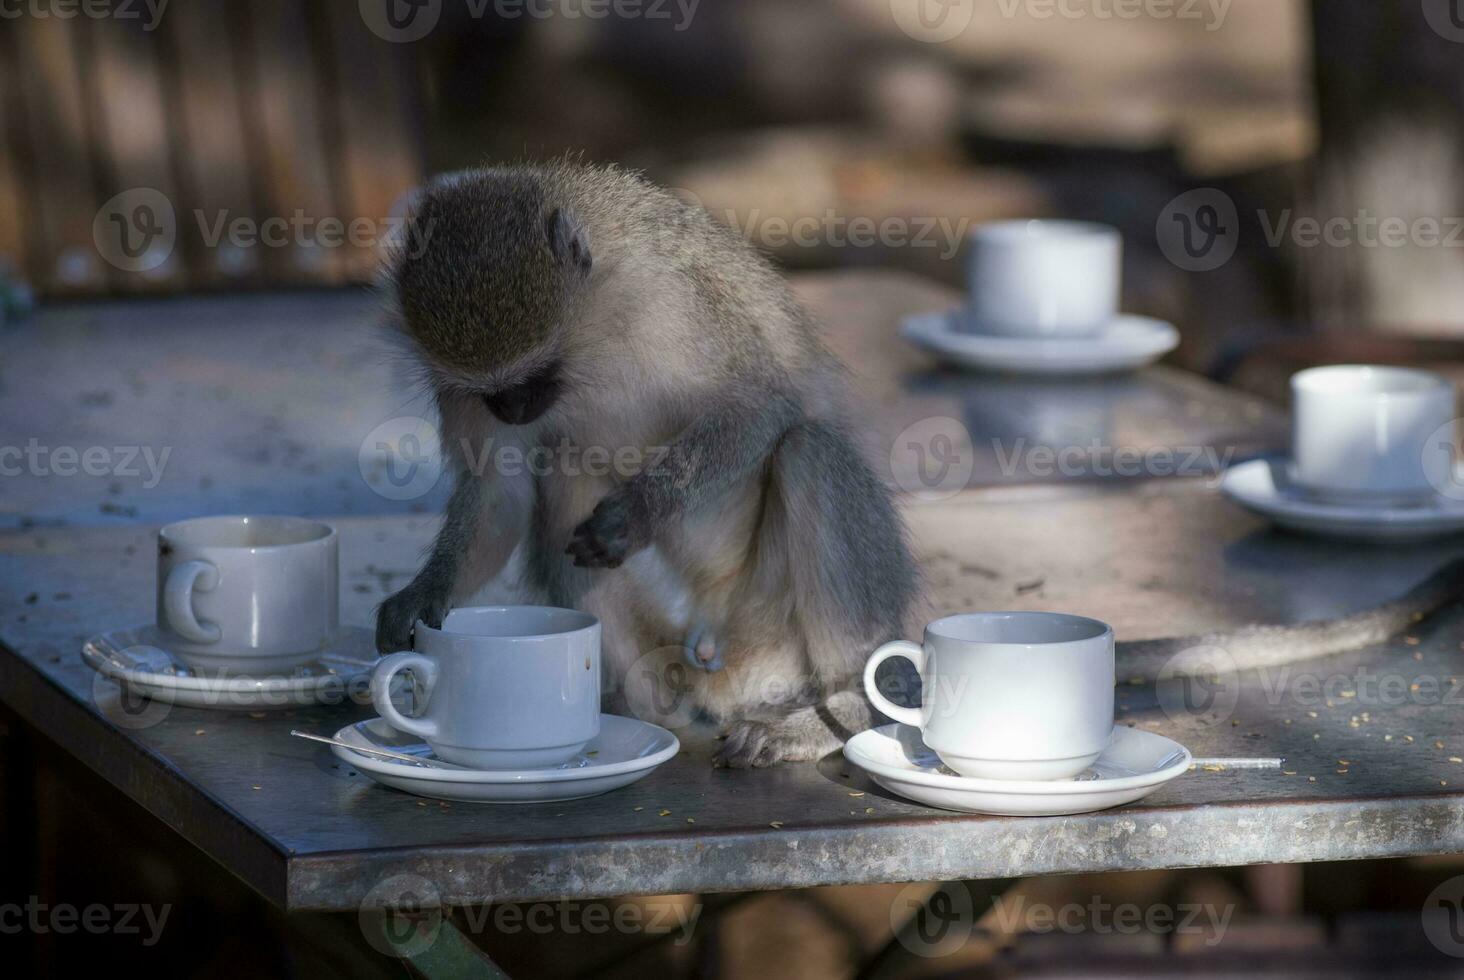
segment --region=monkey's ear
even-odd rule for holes
[[[583,228],[569,212],[562,208],[557,208],[547,217],[546,230],[549,247],[557,261],[577,269],[583,274],[589,274],[593,261],[587,236]]]

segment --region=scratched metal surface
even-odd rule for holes
[[[56,305],[4,330],[5,358],[0,363],[0,412],[8,429],[0,444],[0,527],[161,522],[183,515],[237,512],[355,515],[428,513],[440,509],[447,481],[405,497],[377,492],[384,478],[370,450],[375,441],[400,437],[402,429],[378,427],[404,417],[432,416],[430,401],[420,395],[380,326],[380,301],[369,292],[337,292],[212,296]],[[1116,378],[1038,381],[951,372],[897,339],[898,322],[907,314],[953,306],[960,298],[951,290],[907,273],[865,272],[796,276],[795,284],[808,307],[825,325],[828,343],[853,370],[859,432],[882,475],[895,481],[890,457],[906,428],[926,418],[952,418],[960,424],[953,450],[970,460],[969,486],[1103,478],[1116,452],[1132,460],[1122,471],[1166,475],[1183,463],[1188,473],[1203,472],[1217,457],[1254,455],[1285,444],[1284,418],[1262,402],[1162,367]],[[1069,466],[1057,474],[1042,450],[1069,450]],[[86,465],[56,451],[102,454]]]
[[[426,414],[429,402],[415,394],[379,325],[379,299],[361,290],[198,296],[113,302],[56,304],[4,329],[5,358],[0,365],[0,415],[7,423],[0,449],[5,491],[0,497],[0,527],[157,522],[206,513],[403,514],[436,506],[444,491],[403,502],[374,493],[358,466],[362,444],[375,427],[396,417]],[[94,453],[90,467],[60,452]]]
[[[960,424],[950,429],[956,454],[970,462],[967,487],[1111,481],[1144,476],[1201,475],[1228,461],[1283,449],[1290,442],[1286,414],[1265,401],[1161,365],[1133,373],[1091,378],[1033,378],[954,370],[898,339],[899,324],[906,315],[956,308],[963,300],[959,292],[906,273],[862,270],[798,277],[794,282],[804,303],[824,323],[826,343],[853,372],[860,434],[867,452],[885,476],[908,490],[921,488],[901,479],[900,455],[909,453],[908,429],[932,418],[949,418]],[[1062,453],[1062,468],[1055,466],[1051,453]],[[929,443],[929,428],[914,431]]]
[[[89,632],[146,621],[151,616],[154,546],[149,527],[16,530],[0,537],[0,698],[270,899],[290,909],[353,909],[381,882],[408,872],[430,880],[446,902],[534,899],[1369,857],[1464,851],[1464,740],[1464,718],[1449,678],[1464,674],[1464,614],[1455,609],[1394,644],[1243,680],[1231,711],[1199,719],[1165,713],[1154,689],[1120,685],[1120,719],[1177,737],[1198,754],[1286,756],[1288,772],[1191,773],[1138,804],[1094,815],[1043,819],[995,818],[944,813],[888,796],[835,757],[763,771],[712,770],[712,733],[683,729],[684,753],[635,786],[586,802],[505,807],[427,803],[374,785],[317,748],[286,735],[291,726],[329,732],[367,712],[352,705],[262,717],[177,708],[139,728],[78,658],[78,644]],[[1104,616],[1125,640],[1338,614],[1398,593],[1464,547],[1457,539],[1421,548],[1358,549],[1272,534],[1198,481],[1166,481],[1118,492],[1009,487],[910,509],[909,519],[930,576],[933,609],[1058,608]],[[412,573],[432,522],[407,518],[342,518],[344,622],[368,623],[373,604]]]

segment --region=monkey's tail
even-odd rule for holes
[[[1230,659],[1221,662],[1238,670],[1280,666],[1385,642],[1453,601],[1464,596],[1464,557],[1446,564],[1402,597],[1380,606],[1338,619],[1287,625],[1250,626],[1235,631],[1174,638],[1119,643],[1116,650],[1117,676],[1121,682],[1129,679],[1153,682],[1175,655],[1196,648],[1220,649]],[[1215,659],[1204,658],[1211,670]]]

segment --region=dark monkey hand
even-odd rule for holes
[[[590,517],[575,529],[566,553],[572,556],[576,566],[588,568],[619,568],[626,558],[649,543],[646,521],[640,517],[632,495],[623,488],[607,495],[595,508]]]
[[[376,647],[380,654],[412,650],[412,631],[419,619],[434,629],[440,628],[449,608],[449,596],[446,590],[423,584],[418,580],[409,585],[383,602],[378,611],[376,629]]]

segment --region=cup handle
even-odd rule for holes
[[[885,644],[873,653],[867,663],[864,672],[864,686],[866,695],[878,710],[895,721],[919,729],[923,723],[921,710],[917,708],[902,707],[891,702],[879,692],[876,682],[876,670],[888,658],[903,656],[913,663],[918,674],[924,679],[925,654],[921,645],[903,640],[897,640]]]
[[[221,638],[221,629],[217,624],[197,619],[193,610],[192,601],[194,591],[209,592],[219,585],[219,573],[217,567],[207,561],[191,560],[175,565],[168,574],[163,592],[166,626],[189,641],[196,643],[217,643]]]
[[[395,675],[404,670],[416,672],[429,700],[439,672],[438,664],[429,657],[413,652],[401,652],[389,655],[379,660],[372,673],[370,688],[373,703],[378,713],[396,729],[426,739],[434,738],[439,731],[436,722],[423,718],[414,718],[403,715],[392,703],[390,695],[391,684]]]

